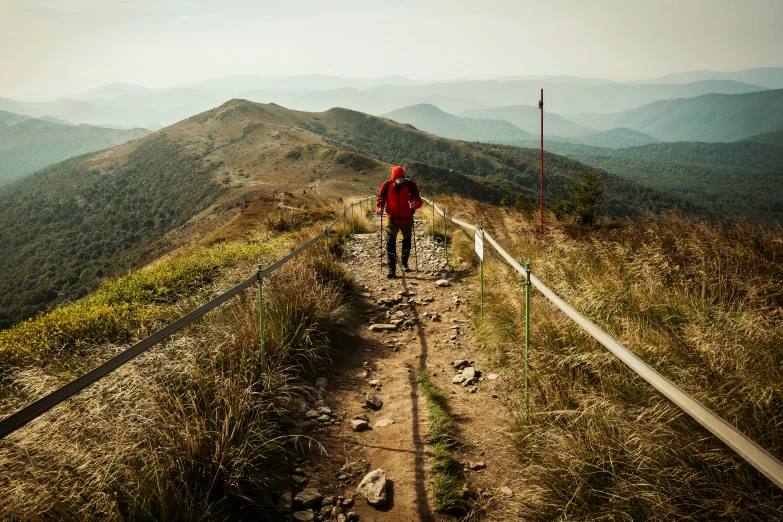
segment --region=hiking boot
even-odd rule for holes
[[[386,278],[391,279],[396,278],[396,273],[394,269],[392,268],[390,268],[387,273],[386,276]]]
[[[396,254],[388,252],[387,255],[387,265],[388,271],[386,277],[391,279],[396,277]]]
[[[406,272],[410,272],[413,270],[409,268],[408,263],[410,252],[410,251],[403,250],[401,259],[402,263],[403,270]]]

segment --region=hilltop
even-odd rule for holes
[[[465,176],[482,186],[487,202],[533,202],[537,200],[538,151],[499,146],[475,145],[441,138],[389,120],[344,109],[333,109],[320,113],[307,113],[235,99],[221,106],[114,149],[66,160],[0,188],[0,262],[8,268],[0,280],[0,325],[6,326],[54,304],[83,296],[108,275],[132,269],[180,245],[201,239],[207,242],[222,237],[242,237],[243,212],[265,214],[284,204],[313,204],[318,198],[373,194],[393,164],[423,163]],[[614,217],[638,215],[648,209],[683,208],[697,210],[687,202],[598,170],[607,189],[601,212]],[[548,154],[547,205],[566,195],[568,182],[588,167],[582,163]],[[440,182],[430,187],[424,180],[421,190],[433,195]],[[450,184],[449,189],[460,195],[463,184]]]

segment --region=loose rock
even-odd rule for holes
[[[451,286],[451,282],[446,279],[440,279],[435,282],[435,286],[438,287],[446,287]]]
[[[292,519],[295,522],[314,522],[314,514],[312,509],[306,509],[308,510],[294,512]]]
[[[391,324],[373,324],[367,329],[370,331],[390,331],[397,330],[397,325]]]
[[[367,474],[362,480],[357,488],[357,492],[366,498],[369,504],[375,507],[381,507],[387,502],[386,481],[386,476],[384,470],[379,468]]]
[[[293,508],[293,501],[291,492],[286,492],[281,495],[279,500],[278,507],[279,511],[283,512],[288,513],[292,512]]]
[[[300,508],[307,509],[319,503],[323,497],[318,490],[311,488],[306,488],[295,496],[294,501],[295,508]]]
[[[321,377],[316,380],[316,387],[320,388],[320,389],[324,390],[327,388],[328,384],[328,379],[325,377]]]
[[[390,425],[395,423],[395,421],[391,419],[380,419],[382,420],[378,420],[375,424],[374,427],[386,427]]]
[[[365,397],[365,404],[366,406],[375,410],[379,410],[383,406],[383,402],[380,398],[375,395],[371,393],[367,393]]]
[[[351,421],[351,422],[353,430],[359,432],[359,431],[363,431],[369,428],[369,423],[367,422],[368,421],[355,419]]]

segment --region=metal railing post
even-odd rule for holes
[[[431,204],[432,210],[432,238],[434,244],[435,238],[435,204],[434,199]]]
[[[444,235],[444,242],[445,258],[446,266],[448,269],[448,253],[447,230],[447,221],[446,216],[447,212],[445,208],[444,209],[443,213]]]
[[[262,373],[267,373],[267,367],[265,343],[265,317],[263,299],[263,288],[262,265],[258,264],[257,266],[258,280],[259,310],[259,324],[260,346],[260,356]]]
[[[325,235],[326,255],[328,262],[329,256],[329,231],[328,227],[325,227],[324,233]]]
[[[524,391],[526,416],[529,417],[529,372],[530,320],[530,300],[531,278],[531,266],[528,261],[525,265],[525,274],[526,278],[525,285],[525,384]]]
[[[342,251],[342,255],[343,259],[345,257],[346,235],[346,228],[347,210],[345,207],[344,209],[342,222],[343,226],[343,240]]]
[[[355,204],[352,204],[351,206],[351,210],[352,230],[352,235],[355,235],[355,225],[354,212],[354,208]]]
[[[484,272],[483,268],[484,262],[482,253],[482,257],[480,259],[480,305],[481,319],[484,320]],[[479,229],[480,227],[482,242],[483,240],[483,220],[480,220]]]

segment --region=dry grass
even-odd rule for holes
[[[301,446],[312,443],[307,438],[286,435],[286,428],[298,419],[301,376],[315,361],[329,356],[329,330],[347,317],[343,296],[352,283],[340,264],[327,260],[317,245],[265,281],[266,339],[269,361],[267,373],[262,373],[259,352],[257,290],[251,289],[61,405],[0,442],[0,520],[255,520],[273,518],[276,490],[290,475],[289,457]],[[0,411],[6,414],[64,383],[60,365],[68,366],[73,376],[89,369],[124,347],[104,344],[84,349],[70,361],[68,352],[63,352],[57,366],[32,364],[4,373]],[[296,244],[318,232],[313,226],[280,240]]]
[[[509,213],[467,201],[451,200],[448,207],[463,209],[457,216],[474,222],[481,218],[501,244],[520,260],[530,260],[535,274],[555,292],[664,375],[711,408],[779,458],[783,458],[783,284],[783,230],[759,230],[743,225],[721,226],[676,215],[624,223],[606,223],[592,230],[549,223],[542,241],[534,235],[535,224],[518,212]],[[531,420],[515,405],[514,441],[527,490],[516,505],[514,515],[533,520],[769,520],[783,518],[783,493],[596,343],[535,291],[532,304],[531,382]],[[508,376],[516,390],[521,390],[524,349],[524,289],[520,277],[495,257],[486,267],[487,314],[480,334],[492,358],[514,369]]]

